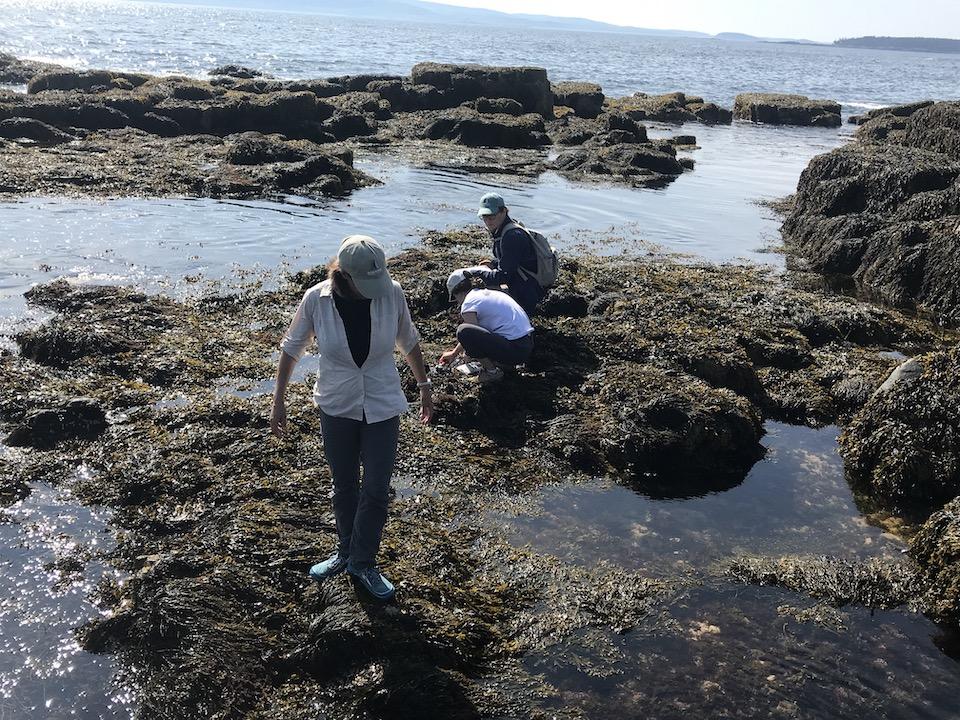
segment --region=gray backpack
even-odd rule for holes
[[[530,237],[535,251],[537,263],[537,273],[531,273],[523,267],[518,268],[518,271],[524,279],[533,277],[542,288],[546,289],[554,286],[557,282],[559,270],[559,256],[557,251],[543,234],[538,231],[526,228],[514,221],[510,223],[504,228],[503,233],[516,227],[524,231]]]

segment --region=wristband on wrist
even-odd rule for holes
[[[420,382],[417,383],[418,388],[432,388],[433,385],[432,380],[428,379],[427,380]]]

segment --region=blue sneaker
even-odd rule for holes
[[[386,601],[392,598],[395,593],[395,589],[392,583],[383,576],[375,566],[370,566],[361,568],[348,567],[347,570],[364,588],[368,593],[376,599],[382,601]]]
[[[339,552],[334,552],[328,559],[316,564],[310,569],[309,574],[312,579],[319,581],[332,577],[341,573],[347,568],[348,562],[348,558],[340,555]]]

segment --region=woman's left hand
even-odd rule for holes
[[[421,409],[420,418],[422,423],[426,424],[430,422],[434,415],[435,411],[431,388],[426,387],[421,389]]]

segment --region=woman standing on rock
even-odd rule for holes
[[[375,598],[386,601],[394,595],[394,586],[377,570],[376,559],[387,514],[389,484],[397,452],[400,415],[408,409],[394,358],[394,348],[399,349],[417,380],[421,395],[421,422],[429,422],[433,415],[432,384],[426,375],[417,328],[413,325],[402,288],[388,276],[383,248],[368,236],[354,235],[343,240],[336,259],[330,263],[328,279],[307,290],[282,343],[271,420],[272,434],[282,437],[286,427],[285,393],[292,370],[312,340],[316,339],[319,351],[319,370],[314,389],[314,401],[320,411],[324,451],[333,476],[334,490],[333,505],[339,541],[335,553],[310,569],[310,576],[319,581],[347,571]]]

